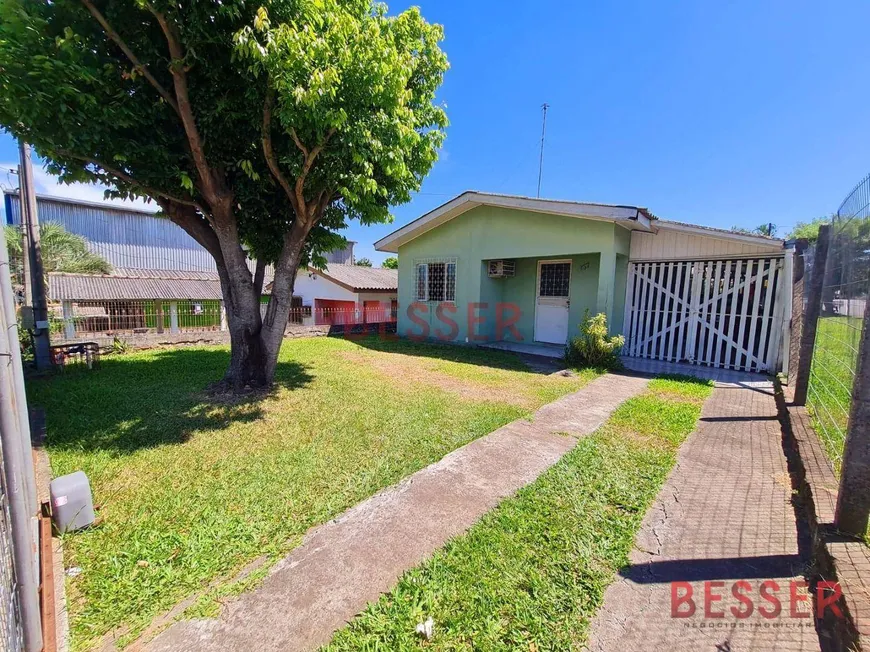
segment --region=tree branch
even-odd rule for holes
[[[177,203],[170,199],[157,199],[159,204],[171,221],[179,226],[211,254],[218,265],[224,265],[224,259],[217,235],[206,219],[191,206]]]
[[[193,158],[201,183],[201,190],[206,200],[213,206],[222,204],[229,208],[232,201],[232,195],[224,186],[222,180],[218,179],[213,168],[209,164],[206,158],[204,144],[197,126],[190,98],[187,77],[187,72],[182,63],[185,56],[176,25],[149,4],[148,8],[157,20],[167,41],[171,60],[170,69],[173,78],[179,113]]]
[[[57,154],[93,165],[128,184],[136,187],[144,193],[156,200],[161,197],[182,205],[190,206],[205,213],[200,205],[192,198],[187,198],[171,195],[161,190],[144,185],[128,174],[118,169],[108,165],[98,160],[73,154],[62,150],[57,150]]]
[[[296,178],[295,190],[296,201],[305,208],[305,214],[303,217],[306,223],[314,219],[309,213],[308,206],[304,198],[304,183],[317,157],[335,132],[334,128],[330,129],[323,141],[316,146],[310,152],[299,142],[294,130],[291,128],[292,135],[297,144],[303,152],[307,152],[300,175]],[[312,222],[309,226],[313,226]]]
[[[312,212],[313,218],[313,222],[312,226],[315,226],[322,216],[328,206],[335,198],[333,193],[325,190],[320,192],[321,193],[316,203],[314,204]]]
[[[262,145],[264,154],[269,168],[273,176],[285,192],[294,210],[298,217],[300,214],[299,208],[296,198],[288,180],[281,171],[272,145],[271,126],[272,110],[274,103],[275,92],[271,87],[267,87],[266,97],[264,102],[262,132]]]
[[[292,138],[297,146],[303,154],[303,156],[307,159],[309,155],[309,151],[301,141],[298,136],[294,128],[291,127],[289,131]]]
[[[253,281],[255,294],[259,298],[262,294],[263,287],[265,276],[266,263],[264,259],[258,259],[256,261],[255,272]]]
[[[151,74],[147,67],[138,58],[132,51],[115,29],[111,26],[103,15],[91,0],[82,0],[83,4],[102,27],[108,36],[122,51],[134,66],[157,91],[172,108],[178,113],[179,109],[178,105],[175,100],[165,87]]]

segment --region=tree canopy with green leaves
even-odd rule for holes
[[[357,266],[368,267],[373,267],[373,265],[370,259],[364,257],[357,260],[353,263]]]
[[[819,217],[807,222],[798,222],[787,235],[788,239],[805,239],[812,243],[818,241],[819,227],[824,224],[831,224],[833,217]]]
[[[385,259],[382,264],[382,267],[388,269],[398,269],[398,265],[399,265],[397,256],[390,256]]]
[[[436,160],[448,120],[435,95],[449,64],[440,47],[442,27],[427,23],[416,7],[389,17],[384,6],[368,0],[263,0],[262,5],[236,0],[194,0],[185,4],[165,0],[0,0],[0,125],[15,136],[31,143],[61,180],[105,183],[111,197],[147,196],[215,257],[231,333],[231,362],[223,382],[234,390],[271,383],[288,317],[296,271],[302,263],[324,264],[323,254],[344,242],[336,232],[354,218],[364,224],[389,221],[391,206],[408,201]],[[258,310],[266,265],[275,265],[271,296],[264,318]],[[253,274],[247,264],[248,253],[258,261]]]

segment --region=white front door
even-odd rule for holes
[[[534,340],[539,342],[559,344],[566,344],[568,336],[569,306],[569,296],[571,269],[571,260],[559,261],[542,261],[538,263],[535,322]]]

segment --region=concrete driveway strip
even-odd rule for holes
[[[800,587],[810,555],[791,504],[792,490],[771,383],[719,383],[704,407],[698,428],[681,448],[676,465],[639,531],[629,566],[606,591],[604,603],[594,621],[588,647],[591,652],[624,652],[628,650],[710,651],[715,652],[819,651],[820,647],[805,589]],[[678,597],[687,594],[686,583],[692,587],[694,614],[688,602],[676,603],[681,617],[672,616],[672,587],[679,581]],[[765,581],[781,603],[781,611],[776,615],[775,603],[760,596]],[[739,581],[738,592],[752,603],[752,611],[731,593]],[[791,595],[792,582],[796,582],[794,600]],[[704,600],[707,586],[711,598]]]
[[[302,544],[278,563],[260,587],[224,607],[219,619],[180,621],[162,633],[145,648],[151,651],[291,651],[316,649],[330,640],[333,633],[394,585],[403,572],[420,564],[450,539],[462,533],[505,498],[536,479],[575,445],[577,439],[595,431],[619,404],[644,390],[648,379],[608,373],[579,390],[539,409],[531,420],[517,420],[457,450],[393,486],[360,503],[332,521],[309,532]]]

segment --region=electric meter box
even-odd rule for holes
[[[91,526],[95,520],[95,514],[91,490],[88,478],[84,472],[79,471],[59,477],[50,482],[50,497],[52,509],[52,517],[56,530],[60,533],[72,532]]]

